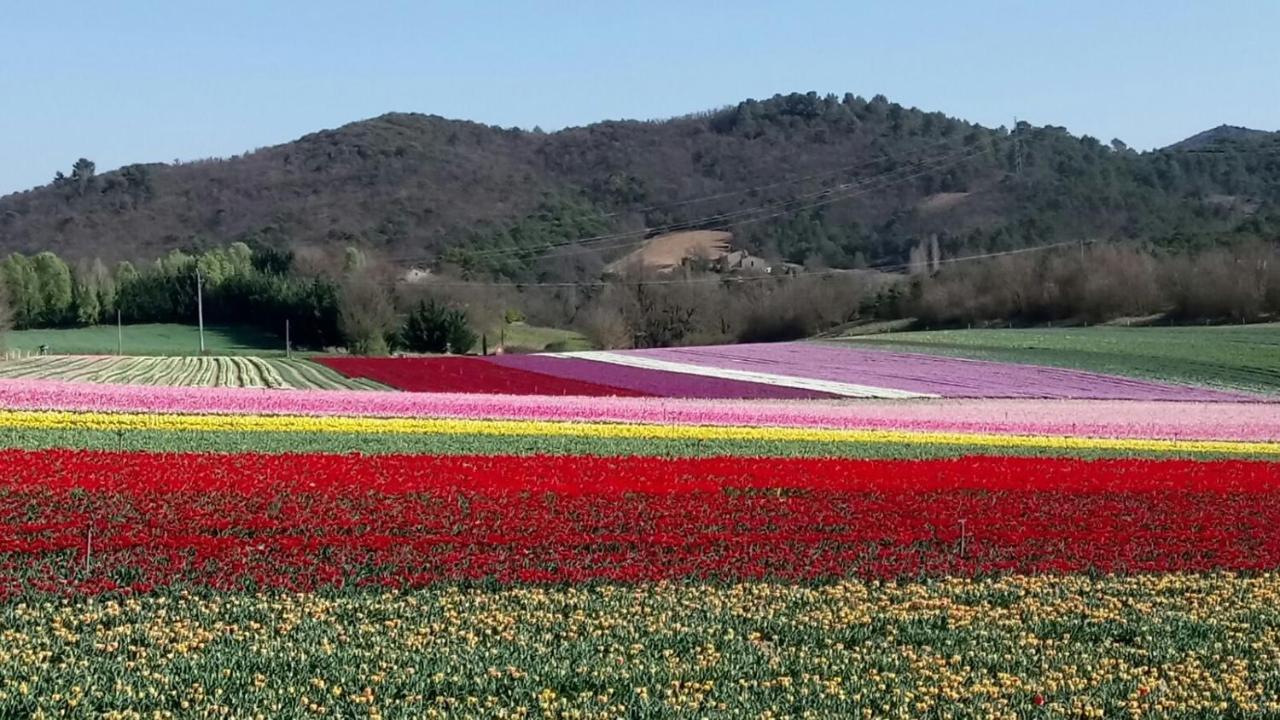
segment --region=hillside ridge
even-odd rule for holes
[[[1052,126],[990,129],[936,112],[904,107],[885,98],[794,93],[659,121],[613,120],[549,133],[503,128],[419,113],[388,113],[225,159],[175,164],[138,164],[99,174],[83,162],[45,186],[0,197],[0,253],[54,251],[66,258],[151,259],[174,249],[195,250],[237,242],[295,249],[357,247],[402,266],[425,265],[470,276],[500,276],[523,281],[593,277],[639,242],[622,239],[561,251],[579,238],[631,232],[641,239],[664,228],[733,231],[735,247],[772,260],[843,268],[905,260],[911,248],[936,238],[945,254],[1027,246],[1065,238],[1140,239],[1158,243],[1203,244],[1236,234],[1266,235],[1279,226],[1280,171],[1265,161],[1270,133],[1245,149],[1232,144],[1216,157],[1170,149],[1141,153]]]
[[[1253,142],[1267,139],[1280,133],[1227,124],[1223,124],[1196,134],[1167,146],[1162,150],[1179,151],[1190,151],[1201,150],[1221,143],[1238,142]]]

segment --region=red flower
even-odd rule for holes
[[[190,583],[222,588],[251,586],[303,589],[352,583],[403,586],[458,580],[550,583],[592,581],[632,582],[682,578],[806,580],[841,577],[883,578],[1004,573],[1263,571],[1280,568],[1280,463],[1047,459],[979,457],[924,461],[566,456],[377,456],[310,454],[223,454],[0,450],[0,596],[26,589],[96,591]]]

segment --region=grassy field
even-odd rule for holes
[[[283,388],[310,389],[363,389],[386,390],[383,385],[361,378],[347,378],[328,368],[304,359],[266,358],[237,356],[175,357],[46,356],[0,361],[0,378],[57,380],[104,383],[180,386]]]
[[[4,349],[35,353],[41,345],[47,346],[50,354],[115,355],[118,349],[117,329],[113,324],[81,328],[24,330],[5,332],[2,338]],[[125,325],[121,331],[123,355],[199,355],[198,327],[176,324]],[[210,355],[284,356],[284,343],[281,338],[247,327],[205,327],[205,346]]]
[[[906,351],[1054,366],[1235,390],[1280,394],[1280,324],[1202,327],[1098,327],[1059,329],[952,330],[898,333],[842,339],[834,341]]]
[[[554,328],[527,325],[523,323],[513,323],[506,326],[505,333],[505,347],[506,351],[527,352],[541,352],[554,343],[560,343],[564,345],[553,348],[558,351],[578,351],[595,349],[588,339],[581,334],[573,331]],[[491,350],[497,347],[502,337],[498,331],[488,333],[489,345]],[[474,350],[479,351],[479,344]]]
[[[6,331],[0,339],[4,350],[34,353],[43,345],[48,347],[48,352],[57,355],[115,355],[119,346],[116,326],[104,325],[81,328]],[[199,354],[198,327],[178,324],[141,324],[123,326],[123,354],[135,356],[193,356]],[[284,357],[284,343],[282,338],[248,327],[226,326],[205,326],[205,343],[208,354],[222,356]],[[549,344],[562,343],[558,350],[589,350],[595,348],[582,334],[568,330],[514,323],[505,328],[506,347],[509,351],[526,352],[543,351]],[[487,332],[490,350],[497,348],[502,338],[500,329]],[[478,340],[473,350],[478,353],[482,349]]]

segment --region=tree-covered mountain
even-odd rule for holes
[[[150,259],[176,248],[191,251],[242,241],[251,247],[358,247],[373,257],[475,277],[501,276],[522,281],[597,277],[607,262],[634,248],[646,235],[670,229],[723,228],[733,231],[736,245],[768,258],[829,267],[879,266],[907,261],[910,249],[936,237],[943,257],[1074,240],[1140,239],[1167,246],[1203,246],[1240,239],[1274,240],[1280,232],[1280,134],[1233,136],[1143,153],[1054,127],[986,128],[938,113],[903,107],[887,99],[790,94],[663,121],[611,121],[550,133],[505,129],[417,114],[388,114],[227,159],[171,164],[132,165],[101,174],[84,158],[45,186],[0,198],[0,253],[53,251],[65,258]]]
[[[1272,139],[1278,133],[1224,124],[1201,132],[1164,148],[1165,150],[1186,151],[1216,150],[1225,145],[1244,143],[1262,143]]]

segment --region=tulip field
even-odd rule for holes
[[[901,718],[1280,717],[1280,401],[1260,390],[878,349],[840,342],[525,355],[389,358],[321,356],[303,361],[331,383],[190,382],[11,373],[0,383],[0,717]]]
[[[952,330],[892,333],[837,340],[837,344],[969,358],[1034,364],[1116,374],[1159,381],[1193,383],[1234,390],[1280,392],[1280,323],[1250,325],[1195,327],[1096,327],[1074,328]]]
[[[0,379],[44,379],[134,385],[321,389],[387,389],[376,382],[360,379],[349,379],[323,366],[303,359],[263,358],[248,356],[169,357],[161,356],[140,357],[122,356],[32,356],[0,362]]]

